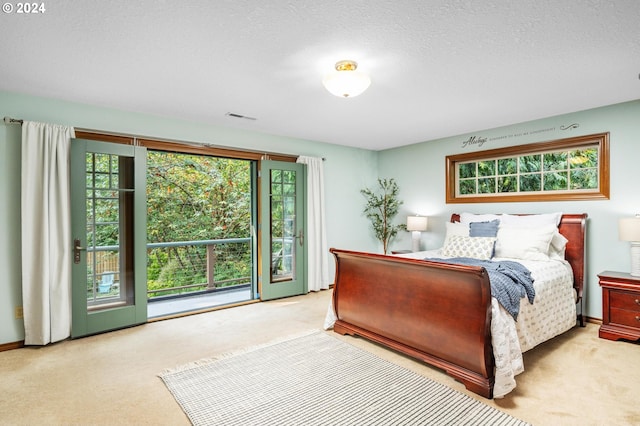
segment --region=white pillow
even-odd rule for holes
[[[441,254],[446,257],[467,257],[484,260],[488,260],[491,259],[496,238],[492,237],[471,237],[467,236],[453,235],[449,239],[443,248]]]
[[[458,236],[469,236],[469,224],[465,224],[457,222],[445,222],[446,228],[445,238],[443,246],[447,244],[451,236],[457,235]]]
[[[509,226],[530,227],[538,227],[548,225],[553,225],[557,227],[559,225],[562,215],[561,211],[556,213],[543,214],[521,215],[523,216],[506,214],[502,215],[501,221],[501,225]]]
[[[549,252],[549,258],[557,260],[565,260],[565,251],[566,245],[569,241],[558,231],[556,231],[553,236],[550,243]]]
[[[460,222],[468,224],[474,222],[489,222],[496,219],[500,220],[503,215],[491,214],[474,214],[472,213],[464,212],[459,215],[460,217]]]
[[[498,231],[495,249],[495,257],[520,259],[529,260],[549,260],[549,249],[551,241],[558,228],[554,225],[548,225],[543,227],[533,228],[529,228],[505,226],[501,226]]]

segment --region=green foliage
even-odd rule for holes
[[[571,151],[569,154],[570,156],[570,164],[571,168],[597,168],[598,164],[598,150],[595,148],[590,148],[588,149]]]
[[[149,243],[192,241],[248,237],[250,233],[251,215],[251,182],[249,161],[206,156],[149,151],[147,170],[147,234]],[[206,246],[155,248],[148,253],[148,289],[153,290],[193,284],[203,284],[193,290],[200,290],[206,287]],[[250,276],[251,257],[249,244],[224,244],[215,246],[215,281]]]
[[[526,155],[461,163],[457,165],[457,176],[458,194],[463,195],[528,192],[582,190],[593,190],[599,187],[599,148],[593,147],[581,148],[530,154]]]
[[[530,155],[526,156],[519,157],[519,167],[520,173],[537,172],[541,171],[541,159],[540,155]]]
[[[498,175],[513,174],[517,172],[517,158],[505,158],[498,160]]]
[[[460,164],[459,167],[459,175],[460,179],[468,178],[472,177],[476,177],[476,163],[474,162],[472,163],[468,163]]]
[[[478,179],[478,192],[481,193],[495,193],[496,191],[495,184],[496,186],[496,178],[494,177],[489,177],[491,178]]]
[[[464,195],[475,194],[476,192],[476,180],[474,179],[468,179],[462,180],[462,178],[459,182],[459,190],[460,194]]]
[[[514,176],[500,176],[498,179],[498,192],[504,193],[509,192],[517,192],[517,178]]]
[[[209,156],[147,151],[147,242],[152,243],[196,241],[249,237],[251,220],[251,161],[221,158]],[[122,186],[118,156],[103,154],[89,154],[86,159],[87,165],[86,184],[95,198],[88,200],[87,206],[88,221],[95,224],[88,233],[88,244],[100,247],[117,245],[121,237],[119,199]],[[147,251],[147,290],[169,289],[187,285],[199,285],[188,291],[203,290],[207,285],[207,250],[205,245],[190,245],[185,246],[154,248]],[[251,254],[250,243],[231,243],[214,245],[215,266],[214,275],[216,286],[235,285],[238,281],[219,285],[220,281],[251,277]],[[96,271],[117,270],[117,255],[114,266],[108,261],[118,251],[101,251],[96,254],[99,265]],[[184,290],[173,290],[151,294],[162,295],[178,293]],[[90,292],[94,285],[92,281],[87,284]]]
[[[520,176],[520,192],[534,192],[541,191],[541,173],[532,173],[530,174],[524,174]]]
[[[598,174],[596,168],[593,169],[582,169],[576,170],[571,172],[571,189],[598,189]]]
[[[491,160],[487,161],[482,161],[477,163],[478,165],[478,172],[479,176],[493,176],[497,173],[496,172],[495,168],[496,162],[495,160]]]
[[[380,192],[375,192],[368,188],[359,191],[366,197],[366,204],[364,210],[366,217],[370,219],[375,236],[383,245],[384,254],[387,254],[389,243],[391,239],[397,235],[398,230],[407,228],[404,224],[398,225],[394,225],[390,222],[397,214],[402,203],[398,198],[399,189],[394,179],[379,178],[378,181]]]
[[[543,167],[544,171],[567,170],[567,152],[556,152],[554,153],[545,153],[543,156]]]
[[[251,198],[249,161],[236,160],[194,155],[164,153],[149,151],[148,156],[147,187],[148,221],[148,237],[150,242],[161,242],[245,237],[249,235]]]
[[[543,177],[544,179],[544,185],[543,189],[546,191],[564,190],[568,189],[568,173],[565,171],[561,172],[545,173]]]

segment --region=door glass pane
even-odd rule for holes
[[[271,170],[270,177],[271,181],[270,185],[271,189],[270,200],[271,222],[271,282],[292,280],[295,275],[296,260],[295,262],[296,224],[296,172],[284,170]]]
[[[88,153],[86,159],[86,172],[87,262],[87,306],[91,309],[96,309],[107,304],[111,306],[115,303],[120,304],[130,304],[134,301],[129,297],[124,278],[127,273],[122,268],[123,263],[122,254],[126,252],[123,248],[123,236],[132,218],[130,209],[133,192],[133,163],[130,158],[109,154]]]
[[[254,184],[253,175],[254,161],[216,157],[208,155],[147,151],[147,203],[148,219],[147,226],[148,254],[147,258],[149,315],[153,317],[249,300],[253,297],[255,251],[252,236]]]

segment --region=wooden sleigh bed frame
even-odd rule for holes
[[[467,389],[487,398],[493,398],[494,376],[494,358],[491,340],[491,299],[490,284],[487,272],[481,267],[456,265],[383,255],[342,250],[331,248],[336,262],[336,277],[333,295],[333,303],[337,318],[333,330],[340,334],[358,335],[442,369],[448,374],[463,383]],[[585,275],[586,214],[563,214],[558,230],[568,239],[565,257],[572,267],[577,298],[578,323],[584,327],[583,306],[583,290]],[[459,221],[459,215],[455,214],[450,218],[453,223]]]

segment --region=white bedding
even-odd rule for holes
[[[502,397],[516,387],[515,376],[524,371],[522,353],[572,328],[576,323],[576,295],[573,286],[573,275],[569,262],[558,260],[542,261],[515,259],[507,259],[519,262],[531,271],[536,292],[534,304],[529,304],[526,298],[522,300],[517,322],[513,318],[496,300],[492,297],[492,322],[491,326],[492,342],[496,367],[494,390],[494,398]],[[439,249],[398,255],[404,257],[422,259],[429,257],[443,257]],[[330,329],[337,319],[331,302],[324,323],[325,329]]]

